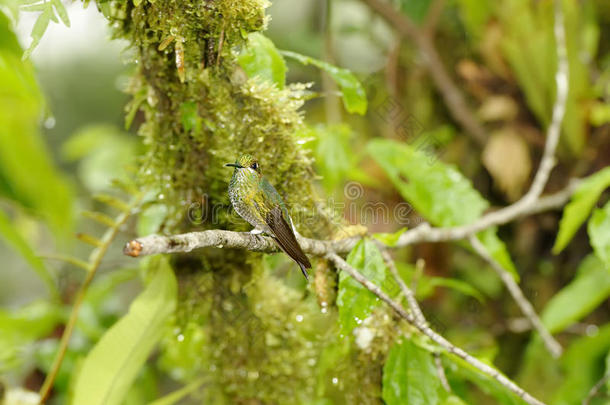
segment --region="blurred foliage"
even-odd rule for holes
[[[3,267],[33,269],[18,273],[27,288],[13,291],[7,270],[0,319],[0,404],[36,403],[44,377],[51,371],[77,290],[99,258],[96,277],[86,292],[66,355],[53,386],[51,404],[295,403],[304,404],[520,404],[524,402],[494,380],[457,357],[442,351],[392,314],[385,304],[359,284],[321,259],[314,263],[314,280],[308,285],[284,256],[210,249],[172,257],[143,260],[137,269],[121,253],[121,243],[139,235],[217,228],[248,229],[230,213],[225,187],[230,175],[221,165],[242,152],[256,153],[267,176],[289,203],[299,231],[329,239],[361,232],[359,224],[384,243],[394,245],[402,233],[425,219],[438,227],[470,224],[491,208],[518,200],[529,186],[540,157],[555,98],[556,51],[552,1],[387,0],[388,5],[433,37],[445,67],[489,136],[484,147],[475,146],[447,108],[413,41],[395,36],[391,27],[359,0],[276,0],[270,9],[266,0],[195,2],[100,0],[95,5],[111,25],[114,37],[128,40],[122,55],[76,55],[55,66],[30,61],[52,21],[69,26],[77,21],[60,1],[0,0],[0,236]],[[610,371],[610,206],[610,7],[606,0],[563,0],[571,86],[557,164],[546,190],[559,191],[573,177],[585,177],[562,212],[542,213],[477,235],[491,254],[515,275],[549,329],[567,350],[560,359],[552,359],[536,335],[523,326],[523,318],[496,276],[461,243],[423,244],[394,251],[400,276],[413,287],[432,328],[483,361],[489,362],[548,404],[581,404],[601,380],[590,405],[609,403],[610,383],[602,380]],[[373,239],[366,237],[351,251],[346,260],[395,299],[403,299]],[[14,33],[20,13],[32,16],[27,49],[23,50]],[[132,212],[121,198],[125,193],[146,195],[134,210],[137,217],[123,225],[116,220]],[[116,86],[130,94],[123,124],[141,136],[121,130],[124,101]],[[129,81],[123,77],[118,59],[130,62]],[[42,280],[49,294],[27,293]],[[442,384],[437,366],[445,371],[450,391]],[[116,244],[108,231],[123,231]],[[68,238],[77,224],[79,238]]]

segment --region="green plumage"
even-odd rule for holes
[[[232,204],[237,213],[258,230],[272,236],[280,248],[297,262],[306,278],[308,277],[306,268],[311,268],[311,264],[298,243],[294,233],[294,227],[285,204],[276,189],[262,176],[259,165],[251,155],[243,155],[233,164],[226,164],[235,168],[229,186],[229,196]]]

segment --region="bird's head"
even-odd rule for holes
[[[251,175],[261,176],[260,167],[256,159],[252,156],[248,154],[244,154],[237,159],[235,163],[228,163],[224,166],[230,167],[234,167],[236,172]]]

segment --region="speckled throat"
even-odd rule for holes
[[[231,179],[228,192],[232,204],[236,212],[243,218],[257,229],[258,229],[270,234],[270,230],[263,217],[266,204],[261,203],[265,196],[262,190],[261,183],[263,179],[256,173],[252,170],[247,168],[241,169],[236,168]]]

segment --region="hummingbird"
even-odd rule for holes
[[[254,227],[251,233],[256,234],[265,233],[273,238],[277,245],[298,264],[304,276],[308,280],[308,274],[306,269],[311,268],[311,264],[296,239],[294,227],[285,204],[278,192],[262,174],[260,166],[256,160],[250,154],[244,154],[237,159],[235,163],[228,163],[224,165],[235,168],[230,182],[228,191],[231,202],[236,212]]]

